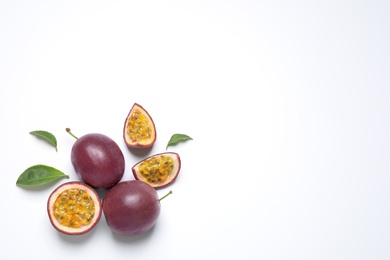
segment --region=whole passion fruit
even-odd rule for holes
[[[49,197],[47,204],[47,209],[50,221],[54,228],[60,232],[69,235],[81,235],[86,233],[93,229],[100,219],[102,211],[101,201],[96,191],[91,187],[81,182],[68,182],[61,185],[54,190]]]
[[[110,229],[115,233],[128,236],[142,233],[147,231],[153,227],[157,221],[160,213],[160,202],[156,190],[146,183],[136,180],[122,181],[108,191],[103,200],[102,205],[106,221]]]
[[[67,132],[74,136],[77,140],[74,144],[71,151],[71,160],[76,173],[81,180],[95,188],[109,189],[119,182],[123,178],[125,167],[125,162],[123,153],[117,143],[107,136],[102,134],[96,133],[87,134],[79,138],[75,137],[71,132],[69,128],[66,128]]]
[[[153,120],[147,111],[143,107],[136,103],[134,103],[126,119],[124,124],[123,135],[124,140],[128,147],[133,148],[146,148],[151,146],[155,143],[156,139],[156,130],[155,125]]]
[[[166,186],[172,183],[176,178],[180,172],[181,164],[180,156],[176,153],[172,152],[166,152],[153,155],[137,163],[132,167],[132,171],[135,179],[140,180],[149,184],[154,188],[161,188]]]

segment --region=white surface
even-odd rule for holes
[[[95,1],[0,1],[0,70],[1,172],[3,188],[1,198],[1,259],[170,259],[390,259],[390,160],[390,77],[390,7],[387,1]],[[121,146],[126,158],[125,179],[132,179],[130,167],[145,156],[164,151],[171,134],[179,132],[192,136],[193,140],[168,149],[182,156],[182,170],[176,182],[168,188],[158,191],[161,196],[172,188],[174,194],[163,201],[161,216],[153,231],[137,237],[125,238],[113,235],[103,219],[91,233],[82,237],[69,237],[59,234],[51,226],[46,213],[46,203],[49,193],[64,180],[44,189],[32,190],[16,187],[15,182],[20,173],[30,166],[41,163],[56,167],[77,179],[70,162],[70,150],[74,141],[64,130],[69,126],[77,136],[96,131],[109,135]],[[154,118],[158,133],[156,145],[146,154],[133,154],[126,148],[122,139],[122,125],[129,110],[135,101],[143,105]],[[59,151],[28,133],[39,128],[56,134]]]

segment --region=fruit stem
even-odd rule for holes
[[[172,194],[172,190],[170,190],[167,194],[160,198],[159,201],[163,200],[165,198],[171,194]]]
[[[70,135],[76,139],[78,139],[78,137],[77,137],[71,132],[70,128],[66,128],[66,130]]]

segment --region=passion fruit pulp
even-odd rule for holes
[[[96,191],[91,187],[81,182],[74,181],[65,183],[57,187],[50,195],[47,204],[48,215],[51,223],[55,229],[62,233],[69,235],[81,235],[86,233],[93,229],[100,220],[102,211],[101,201]]]
[[[166,186],[172,183],[177,177],[180,171],[181,165],[181,161],[180,157],[177,153],[171,152],[164,152],[149,157],[137,163],[132,167],[132,171],[135,179],[140,180],[149,184],[154,188],[161,188]]]
[[[156,130],[154,122],[152,118],[149,114],[140,104],[134,103],[126,119],[124,124],[123,135],[124,140],[127,146],[131,148],[146,148],[151,146],[155,143],[156,139]]]

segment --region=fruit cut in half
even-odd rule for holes
[[[132,171],[135,179],[140,180],[149,184],[155,188],[161,188],[166,186],[173,182],[179,174],[181,166],[181,162],[180,157],[177,153],[171,152],[166,152],[164,153],[160,153],[147,158],[137,163],[132,167]]]
[[[69,235],[82,235],[92,230],[99,221],[101,217],[102,210],[101,201],[96,191],[91,187],[81,182],[73,181],[75,182],[68,182],[61,185],[54,190],[49,197],[47,205],[47,209],[50,221],[54,228],[60,232]]]
[[[146,148],[152,146],[156,140],[156,130],[155,125],[151,117],[147,111],[143,107],[136,103],[134,103],[125,121],[123,133],[124,140],[128,147],[133,148]]]

